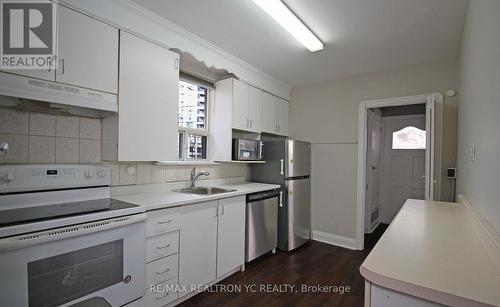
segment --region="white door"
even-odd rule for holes
[[[425,114],[421,115],[414,115],[387,117],[383,118],[384,143],[383,160],[382,195],[382,213],[381,215],[383,223],[390,223],[407,199],[411,198],[416,199],[425,199],[425,171],[426,125]]]
[[[283,99],[279,99],[277,105],[277,134],[287,136],[289,135],[289,103]]]
[[[278,98],[268,93],[264,92],[263,94],[262,107],[262,131],[264,132],[276,134],[277,130],[277,100]]]
[[[191,285],[204,285],[216,279],[217,226],[218,204],[216,200],[208,203],[203,203],[187,206],[181,209],[180,224],[180,244],[179,267],[179,285],[187,287],[187,292],[180,293],[179,297],[191,292]]]
[[[178,125],[177,121],[179,92],[179,58],[177,54],[169,50],[126,32],[121,32],[120,45],[120,69],[119,120],[118,160],[123,161],[164,161],[177,159]]]
[[[117,29],[109,25],[87,16],[62,6],[58,6],[58,70],[56,74],[56,81],[73,85],[97,90],[112,93],[118,93],[118,39],[119,35]]]
[[[245,240],[245,196],[237,197],[219,200],[218,236],[217,243],[217,278],[244,264]]]
[[[260,133],[262,128],[262,91],[259,89],[249,85],[249,95],[248,114],[250,125],[248,130],[253,132]]]
[[[249,91],[249,85],[238,80],[234,79],[233,88],[232,118],[232,128],[242,130],[248,130],[250,126],[250,123],[248,115]]]
[[[368,111],[367,118],[368,118],[367,127],[367,153],[366,172],[367,184],[365,216],[365,231],[368,233],[379,219],[380,211],[380,206],[381,170],[382,142],[382,121],[381,117],[370,111]]]

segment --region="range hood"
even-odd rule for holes
[[[47,81],[16,75],[8,73],[0,72],[0,95],[38,101],[42,101],[52,103],[56,106],[61,105],[111,112],[118,112],[118,106],[117,95],[84,88]]]

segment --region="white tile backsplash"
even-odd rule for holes
[[[39,163],[55,163],[55,158],[56,154],[55,137],[43,136],[38,136],[30,135],[29,139],[28,160],[30,164]]]
[[[177,173],[177,181],[185,181],[190,180],[191,176],[191,171],[192,167],[191,167],[182,166],[178,168]]]
[[[97,119],[74,116],[67,116],[30,112],[17,111],[0,108],[0,141],[7,141],[10,146],[10,153],[4,157],[0,157],[0,163],[18,163],[22,164],[31,163],[101,163],[101,120]],[[134,162],[126,163],[108,162],[103,164],[111,168],[111,184],[115,186],[120,185],[128,185],[185,181],[190,180],[191,166],[160,166],[150,162]],[[248,169],[247,165],[224,163],[219,165],[209,166],[196,166],[197,171],[207,170],[211,173],[209,177],[202,176],[199,180],[238,177],[243,177],[247,176]]]
[[[58,115],[56,118],[56,136],[60,137],[75,138],[79,138],[80,134],[80,121],[79,117],[73,116],[62,116]]]
[[[29,132],[29,113],[27,112],[18,111],[0,108],[0,133],[4,133],[23,134],[27,135]]]
[[[101,138],[101,120],[97,119],[81,117],[80,120],[80,138],[83,139],[87,139],[100,140]]]
[[[78,158],[80,157],[79,148],[80,148],[79,139],[69,138],[64,138],[56,137],[56,150],[55,163],[79,163],[80,159]]]
[[[137,184],[150,184],[152,181],[152,167],[151,163],[137,163]]]
[[[171,182],[178,181],[178,177],[179,169],[178,167],[172,166],[166,167],[168,166],[163,166],[165,173],[165,178],[163,182]]]
[[[0,163],[4,164],[5,163],[16,163],[23,164],[28,163],[28,151],[29,135],[7,134],[0,133],[0,141],[8,143],[10,148],[9,153],[5,156],[0,156]]]
[[[39,136],[55,136],[56,130],[56,116],[51,114],[37,113],[30,113],[29,128],[29,134]]]
[[[120,163],[119,166],[119,184],[122,185],[133,185],[137,184],[137,164],[135,163]]]
[[[166,168],[163,166],[156,165],[152,165],[152,174],[151,179],[152,183],[162,183],[166,182]],[[177,173],[175,171],[175,180],[171,180],[171,181],[175,181],[177,177]]]

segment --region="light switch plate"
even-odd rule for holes
[[[476,144],[472,143],[470,149],[470,160],[472,161],[476,161]]]

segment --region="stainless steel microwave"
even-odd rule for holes
[[[262,160],[263,158],[263,142],[258,140],[242,139],[234,138],[232,144],[232,159],[235,160],[249,161]]]

